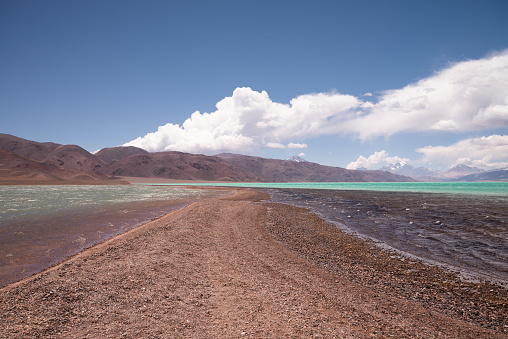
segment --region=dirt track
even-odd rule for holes
[[[231,197],[200,202],[165,216],[88,250],[47,271],[0,290],[0,337],[11,338],[42,337],[180,338],[291,337],[361,338],[368,337],[483,338],[506,337],[499,332],[489,330],[433,307],[373,288],[349,278],[351,273],[328,269],[319,260],[319,231],[313,235],[303,233],[284,235],[279,229],[289,212],[303,216],[304,210],[259,202],[268,196],[259,192],[244,190]],[[315,217],[309,215],[307,220],[313,222]]]

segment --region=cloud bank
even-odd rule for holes
[[[398,162],[409,162],[409,159],[405,158],[401,158],[397,156],[390,157],[387,151],[383,150],[374,153],[367,158],[361,155],[358,159],[354,162],[349,163],[346,168],[349,169],[369,168],[380,167],[385,164],[390,164]]]
[[[508,125],[508,51],[503,52],[483,59],[467,61],[454,64],[430,77],[409,85],[401,89],[386,91],[377,103],[363,112],[361,116],[349,121],[343,126],[363,139],[379,136],[387,136],[404,131],[449,131],[462,132],[484,130]]]
[[[416,151],[424,155],[417,161],[431,164],[435,163],[447,165],[450,167],[461,164],[488,170],[503,168],[508,168],[508,135],[492,135],[476,138],[468,138],[448,146],[428,146],[416,149]],[[389,156],[388,151],[382,150],[375,153],[367,157],[361,156],[355,161],[348,164],[346,169],[357,169],[361,168],[376,169],[386,164],[392,164],[398,162],[409,162],[409,159],[396,156]]]
[[[356,109],[361,107],[362,103],[359,99],[352,96],[335,93],[322,93],[303,95],[293,99],[287,104],[273,102],[265,91],[257,92],[247,87],[235,89],[232,96],[224,98],[216,104],[217,111],[210,113],[194,112],[181,126],[170,123],[159,127],[157,131],[138,138],[123,145],[126,146],[136,146],[149,151],[163,151],[174,150],[197,153],[214,153],[222,151],[245,152],[261,147],[274,148],[306,148],[307,144],[295,142],[306,138],[315,137],[325,134],[332,134],[336,132],[333,127],[350,118],[356,114]]]
[[[449,146],[429,146],[417,149],[417,152],[423,153],[423,161],[431,163],[443,163],[452,166],[460,164],[477,167],[484,169],[491,169],[504,168],[508,167],[508,135],[491,135],[486,137],[465,139]]]
[[[214,112],[206,113],[195,112],[181,125],[171,123],[161,126],[155,131],[124,144],[139,147],[149,151],[165,151],[174,150],[195,153],[212,154],[225,151],[247,153],[263,148],[305,148],[304,140],[325,135],[338,135],[349,136],[363,140],[410,131],[468,132],[508,127],[508,50],[477,60],[471,60],[453,64],[429,77],[408,85],[401,89],[389,90],[380,95],[377,102],[366,101],[358,97],[334,92],[305,94],[292,99],[289,104],[273,102],[266,91],[257,92],[248,87],[236,88],[232,95],[219,101]],[[419,149],[429,161],[440,157],[436,154],[445,151],[434,146]],[[383,154],[360,158],[352,166],[364,167],[361,163],[370,164]],[[481,160],[487,165],[494,157]],[[456,149],[461,145],[447,146]],[[372,97],[370,92],[362,96]],[[465,155],[462,161],[467,162]]]

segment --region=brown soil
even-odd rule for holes
[[[199,202],[160,218],[85,251],[46,271],[0,290],[0,337],[11,338],[41,337],[164,338],[298,337],[355,338],[383,337],[468,338],[505,338],[506,325],[506,293],[494,287],[484,293],[460,294],[459,290],[469,290],[473,285],[461,285],[443,272],[428,270],[420,264],[393,258],[370,244],[343,233],[304,209],[284,205],[261,202],[268,195],[257,191],[243,190],[230,197]],[[416,296],[412,292],[436,297],[435,301],[444,304],[454,300],[458,310],[462,298],[473,298],[473,303],[492,306],[501,313],[478,307],[478,318],[459,315],[457,309],[449,309]],[[496,318],[488,323],[481,320],[491,316]],[[427,292],[417,288],[427,285]]]

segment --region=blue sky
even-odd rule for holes
[[[34,140],[79,145],[90,151],[126,144],[138,145],[151,151],[172,150],[210,154],[231,152],[283,159],[300,153],[307,160],[333,166],[378,168],[388,162],[405,159],[414,165],[445,169],[459,163],[485,168],[508,167],[508,1],[133,1],[4,1],[0,3],[0,132]]]

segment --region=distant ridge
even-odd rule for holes
[[[7,134],[0,134],[0,183],[14,183],[24,181],[31,183],[37,183],[81,181],[95,183],[108,183],[118,182],[118,177],[160,178],[177,180],[255,182],[407,182],[416,180],[405,174],[409,170],[421,174],[430,169],[417,168],[401,163],[386,170],[349,170],[338,167],[326,166],[306,161],[298,156],[284,160],[263,158],[238,154],[224,153],[213,156],[180,152],[162,152],[150,153],[138,147],[119,147],[105,148],[93,154],[77,145],[64,145],[48,142],[41,143],[24,139]],[[508,180],[508,169],[471,174],[448,180],[482,181]],[[465,166],[457,166],[448,172],[457,175],[479,170]]]
[[[416,168],[404,161],[401,161],[396,163],[383,166],[379,170],[383,171],[387,171],[391,173],[407,176],[417,180],[422,180],[426,181],[430,178],[437,179],[439,172],[426,167],[418,167]]]
[[[318,182],[385,181],[412,181],[411,178],[381,171],[351,171],[344,168],[325,166],[305,161],[299,157],[293,157],[288,160],[269,159],[239,155],[227,154],[212,156],[179,152],[161,152],[151,153],[136,147],[119,147],[105,148],[93,154],[76,145],[62,145],[54,143],[40,143],[5,134],[0,134],[0,149],[4,150],[1,182],[13,183],[22,180],[49,182],[53,181],[66,182],[70,180],[105,181],[124,176],[129,177],[158,178],[184,180],[253,182],[294,182],[299,181]]]
[[[494,171],[488,171],[480,173],[472,174],[455,179],[454,181],[508,181],[508,168],[503,168],[505,169],[492,170]]]
[[[155,153],[139,154],[130,156],[112,164],[107,168],[106,173],[113,176],[146,177],[185,180],[228,181],[256,181],[256,177],[248,172],[229,163],[218,157],[207,156],[203,155],[178,152],[159,152]]]
[[[462,165],[457,165],[453,167],[447,171],[440,174],[440,178],[447,179],[454,179],[474,174],[476,174],[484,172],[483,170],[475,167],[471,167],[466,165],[460,164]]]
[[[402,161],[396,163],[383,166],[378,170],[386,171],[397,174],[408,176],[416,180],[421,181],[477,181],[473,178],[482,178],[482,176],[473,176],[477,174],[485,173],[482,169],[461,164],[443,172],[430,169],[431,168],[421,167],[415,168],[406,162]],[[483,176],[486,178],[496,178],[496,174]],[[498,179],[490,179],[491,180],[501,180],[502,178]],[[483,179],[488,181],[489,179]]]
[[[359,171],[349,170],[338,167],[325,166],[310,162],[301,162],[273,159],[269,159],[258,157],[227,153],[217,154],[217,156],[251,173],[257,177],[257,181],[266,182],[365,182],[367,181],[380,182],[384,181],[389,182],[406,182],[415,180],[408,177],[381,171]]]
[[[64,145],[48,142],[41,143],[24,139],[7,134],[0,134],[0,184],[61,184],[65,183],[82,184],[116,184],[127,183],[116,178],[110,178],[102,173],[102,167],[108,166],[101,160],[77,145]]]
[[[83,183],[89,184],[122,183],[121,181],[109,180],[105,180],[104,177],[76,170],[62,169],[52,165],[23,157],[23,156],[2,150],[0,150],[0,184],[40,184],[44,183],[49,184],[74,183],[76,184]]]

